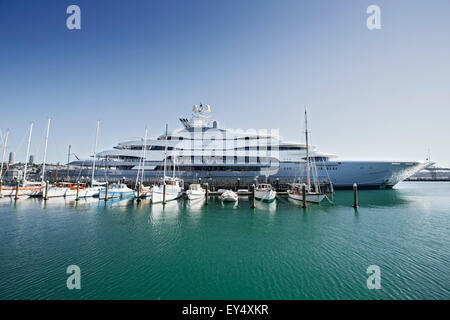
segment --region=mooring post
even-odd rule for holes
[[[237,186],[236,190],[237,192],[240,188],[240,178],[237,178]]]
[[[140,198],[141,184],[140,182],[137,187],[137,202],[140,202],[141,199]]]
[[[276,190],[278,193],[279,189],[279,178],[276,178]]]
[[[252,201],[251,208],[255,208],[255,185],[253,185],[252,196]]]
[[[110,183],[106,182],[105,189],[105,200],[104,198],[105,202],[106,202],[108,198],[108,190],[109,184]]]
[[[76,195],[76,199],[74,200],[78,201],[79,199],[79,195],[80,183],[81,182],[77,181],[77,186]]]
[[[164,182],[163,189],[163,205],[167,204],[166,203],[166,185]]]
[[[205,194],[205,205],[208,205],[209,189],[209,185],[207,182],[205,186],[206,187]]]
[[[354,198],[353,204],[353,208],[357,209],[358,207],[358,202],[357,189],[357,185],[355,182],[353,185],[353,200]]]
[[[15,193],[15,200],[18,200],[19,198],[19,181],[17,181]]]
[[[48,200],[48,194],[49,182],[47,179],[46,183],[45,188],[44,200]]]
[[[302,184],[302,199],[303,205],[302,203],[302,208],[305,208],[306,210],[307,206],[306,190],[306,185],[304,184]]]
[[[0,199],[2,196],[2,179],[0,179]],[[0,175],[1,177],[1,173],[0,171]]]

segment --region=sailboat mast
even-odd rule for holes
[[[0,182],[2,179],[3,175],[3,171],[4,159],[6,154],[7,142],[9,133],[9,129],[7,129],[6,132],[5,136],[5,140],[3,142],[3,148],[1,164],[0,171]]]
[[[69,144],[68,148],[68,152],[67,157],[68,155],[67,168],[67,174],[66,178],[68,182],[69,181],[70,171],[69,163],[70,163],[71,146],[70,144]]]
[[[306,147],[306,158],[307,164],[306,162],[307,180],[307,185],[309,191],[310,185],[310,168],[309,149],[308,133],[307,122],[307,112],[305,108],[305,129]]]
[[[146,155],[147,143],[147,139],[148,131],[146,127],[145,131],[144,140],[144,146],[142,162],[141,177],[141,181],[139,182],[143,183],[144,173],[145,159]]]
[[[28,142],[26,155],[24,171],[23,176],[23,185],[21,186],[25,187],[26,177],[28,165],[28,160],[30,147],[32,134],[33,124],[33,123],[30,124],[29,133]]]
[[[50,123],[51,119],[48,119],[48,122],[46,135],[45,144],[44,155],[42,171],[42,177],[41,181],[42,185],[44,184],[45,180],[45,168],[47,152],[48,143],[49,131],[50,127]]]
[[[172,156],[173,160],[172,158],[173,168],[173,179],[175,179],[175,169],[176,161],[176,157],[172,152]]]
[[[144,161],[146,153],[146,149],[147,131],[147,127],[145,130],[144,141],[142,142],[144,142],[143,146],[141,159],[139,161],[138,171],[137,172],[135,185],[136,189],[138,187],[138,183],[142,183],[143,179],[143,170]],[[141,181],[140,179],[141,177]]]
[[[164,184],[165,184],[166,169],[167,161],[167,146],[168,130],[168,126],[166,123],[165,143],[165,148],[164,165],[164,178],[163,176]]]
[[[94,149],[94,155],[92,168],[91,183],[91,188],[94,184],[95,166],[96,158],[96,151],[98,142],[99,124],[101,122],[97,121],[96,134]]]

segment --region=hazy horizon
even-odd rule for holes
[[[25,160],[28,125],[34,122],[31,150],[36,162],[42,162],[47,117],[52,119],[48,149],[48,162],[66,163],[68,144],[79,158],[86,159],[92,154],[97,120],[101,122],[97,152],[112,148],[118,141],[143,137],[145,128],[149,129],[149,139],[162,135],[166,122],[172,130],[181,127],[178,118],[190,118],[192,104],[211,104],[213,118],[224,128],[277,128],[286,140],[303,141],[303,109],[308,108],[311,143],[321,151],[338,155],[341,160],[425,160],[430,148],[431,160],[442,166],[450,167],[450,43],[447,39],[450,28],[450,2],[444,0],[427,2],[391,1],[333,1],[317,3],[298,1],[157,1],[41,1],[37,2],[4,0],[0,2],[0,49],[1,131],[9,127],[8,150],[16,152],[16,162]],[[66,25],[66,9],[71,3],[81,7],[81,30],[67,30]],[[374,3],[381,8],[381,30],[368,30],[366,8]]]

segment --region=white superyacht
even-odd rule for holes
[[[243,186],[253,185],[260,178],[281,188],[286,187],[294,181],[306,181],[306,143],[287,141],[277,134],[276,130],[236,130],[220,128],[218,121],[210,119],[211,107],[203,104],[193,106],[191,119],[179,119],[183,127],[169,132],[154,139],[143,139],[121,142],[112,149],[100,152],[96,155],[99,163],[96,173],[100,177],[105,177],[111,180],[124,177],[133,181],[140,166],[146,169],[144,179],[147,183],[157,183],[164,178],[164,162],[171,171],[176,161],[178,177],[186,181],[202,180],[211,186],[228,188],[237,184]],[[369,161],[341,161],[334,155],[320,152],[313,146],[309,146],[309,157],[315,164],[318,181],[331,181],[335,189],[350,189],[356,182],[361,189],[380,189],[390,188],[431,164],[427,162]],[[69,165],[89,166],[89,161],[74,161]]]

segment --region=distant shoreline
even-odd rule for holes
[[[450,182],[450,179],[429,179],[415,178],[413,179],[406,179],[403,181],[408,182]]]

